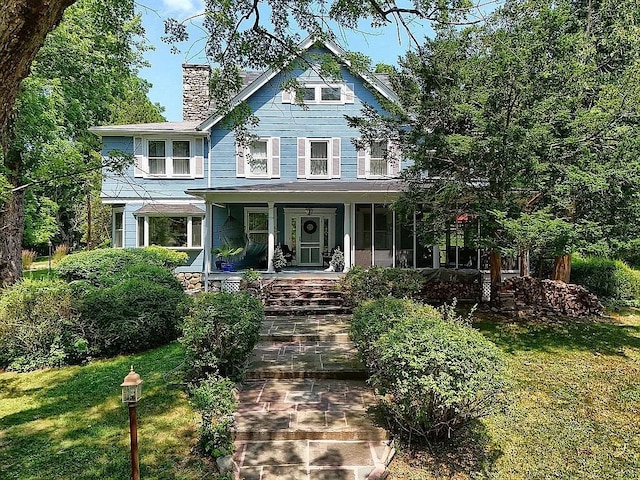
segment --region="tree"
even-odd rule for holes
[[[554,222],[568,222],[582,241],[561,246],[567,255],[574,248],[586,248],[613,236],[637,236],[640,210],[638,195],[640,188],[639,140],[638,40],[635,30],[640,13],[634,2],[589,2],[586,8],[582,2],[531,0],[509,1],[483,25],[461,29],[441,28],[436,38],[402,60],[400,73],[391,77],[404,109],[392,118],[382,119],[371,110],[351,123],[363,130],[365,139],[379,136],[380,128],[395,129],[407,156],[416,163],[403,175],[408,187],[395,208],[407,215],[422,211],[421,231],[426,241],[440,239],[453,220],[466,213],[479,216],[483,228],[476,244],[492,249],[492,282],[499,282],[500,251],[513,245],[514,237],[505,233],[505,219],[526,225],[537,211],[549,213],[535,217],[537,228],[551,228]],[[566,255],[556,270],[557,276],[566,278]],[[515,244],[526,245],[528,229],[520,230],[523,235]]]
[[[20,275],[20,255],[24,224],[25,198],[37,206],[55,206],[61,240],[71,243],[71,233],[77,201],[83,202],[92,187],[88,174],[102,166],[98,139],[87,131],[90,126],[108,122],[114,115],[113,106],[121,98],[138,98],[146,92],[147,84],[132,79],[140,62],[140,50],[145,45],[133,43],[134,38],[142,33],[139,18],[134,15],[134,1],[111,1],[84,0],[69,8],[62,23],[49,36],[33,63],[31,75],[23,81],[15,112],[15,118],[4,155],[4,171],[14,190],[0,210],[0,228],[4,234],[0,239],[0,284],[12,284]],[[27,212],[38,217],[38,208],[27,207]],[[27,231],[27,238],[38,239],[33,231]],[[138,104],[150,103],[145,99],[139,99]],[[36,222],[27,222],[29,228]],[[117,168],[123,164],[113,164]]]

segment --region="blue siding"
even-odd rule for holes
[[[113,199],[152,199],[156,200],[169,199],[194,199],[183,192],[188,188],[205,188],[207,184],[207,174],[208,142],[205,142],[205,179],[155,179],[135,178],[133,164],[126,168],[122,175],[115,174],[107,169],[103,171],[102,197]],[[102,155],[106,156],[113,150],[119,150],[127,154],[134,154],[133,137],[103,137]]]
[[[236,174],[236,155],[235,134],[219,124],[212,128],[211,137],[213,162],[212,167],[212,183],[214,187],[237,185],[246,185],[269,182],[274,183],[292,181],[305,181],[297,179],[297,137],[341,137],[341,178],[327,181],[355,181],[357,177],[357,163],[356,150],[351,139],[360,137],[360,132],[356,129],[348,127],[344,115],[359,116],[365,103],[375,106],[380,112],[382,110],[375,96],[364,84],[362,79],[351,74],[347,69],[343,67],[342,74],[345,83],[354,84],[354,103],[342,105],[323,104],[302,106],[282,103],[280,85],[285,78],[283,74],[279,74],[255,93],[246,103],[260,120],[259,125],[250,132],[263,137],[280,137],[280,178],[271,180],[238,178]],[[313,71],[295,71],[294,76],[301,82],[322,82],[321,78]]]
[[[124,226],[125,230],[124,235],[124,247],[137,247],[137,218],[133,213],[143,206],[141,203],[129,203],[124,205]],[[185,250],[189,257],[187,264],[176,269],[179,272],[201,271],[204,259],[203,249],[197,250]],[[204,207],[199,205],[199,207],[204,211]]]

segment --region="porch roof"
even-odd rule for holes
[[[394,201],[403,190],[404,184],[399,180],[359,181],[308,181],[300,180],[298,181],[274,184],[267,183],[237,186],[216,187],[201,189],[187,189],[185,193],[218,203],[227,202],[231,203],[248,202],[255,202],[262,203],[266,202],[319,203],[335,203],[372,202],[386,203]]]
[[[201,216],[205,214],[205,211],[192,204],[161,204],[156,203],[145,205],[132,213],[134,216],[147,215],[190,215]]]

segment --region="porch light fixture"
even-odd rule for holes
[[[140,480],[138,456],[137,433],[137,417],[136,406],[141,397],[143,380],[134,370],[132,365],[131,369],[121,385],[122,391],[122,402],[128,405],[130,430],[131,450],[131,480]]]

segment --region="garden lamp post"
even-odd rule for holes
[[[122,389],[122,402],[128,405],[130,430],[131,452],[131,480],[140,480],[138,457],[137,434],[137,415],[136,408],[138,400],[141,398],[142,386],[143,381],[138,373],[134,372],[133,365],[131,369],[121,385]]]
[[[48,266],[49,274],[51,271],[51,265],[52,247],[52,243],[50,239],[48,241]]]

